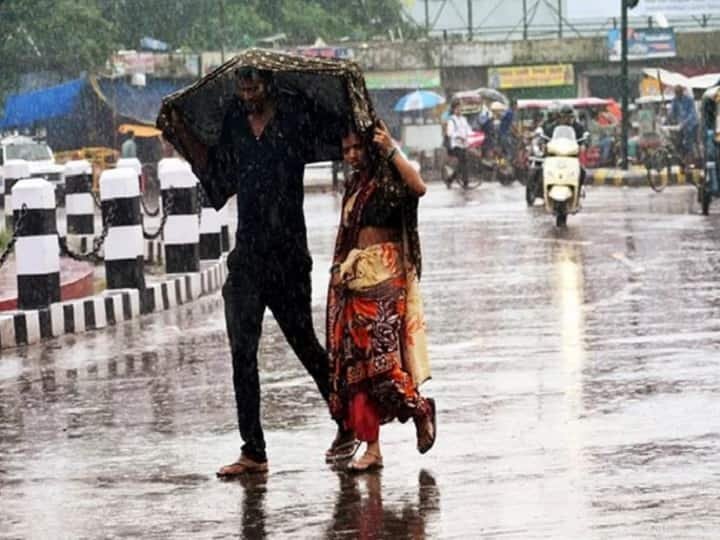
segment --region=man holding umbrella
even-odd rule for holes
[[[226,110],[218,143],[209,147],[189,130],[177,110],[171,109],[169,122],[176,138],[181,140],[184,154],[192,156],[192,165],[210,199],[221,204],[233,193],[237,193],[238,223],[235,248],[228,257],[229,277],[223,288],[226,321],[232,355],[233,379],[240,435],[244,442],[241,455],[235,463],[219,468],[218,477],[228,477],[268,471],[264,437],[260,416],[260,395],[257,354],[264,310],[269,307],[288,342],[315,382],[323,398],[327,401],[329,394],[328,356],[315,335],[311,313],[311,258],[308,250],[303,205],[303,167],[315,154],[313,145],[318,144],[311,125],[312,113],[299,99],[281,100],[274,76],[268,71],[249,66],[242,66],[235,70],[235,96]],[[358,446],[353,433],[340,430],[328,453],[328,459],[351,458]]]

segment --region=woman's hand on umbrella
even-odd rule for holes
[[[373,141],[379,148],[386,155],[392,151],[395,146],[391,136],[388,129],[386,125],[381,121],[374,131]]]

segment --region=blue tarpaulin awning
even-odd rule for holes
[[[72,81],[44,89],[11,96],[5,101],[4,114],[0,119],[0,129],[27,127],[39,122],[69,114],[74,108],[78,100],[78,96],[86,83],[86,79],[78,79]]]
[[[139,122],[154,125],[164,97],[176,91],[188,82],[184,81],[164,79],[148,79],[146,86],[135,86],[122,79],[100,79],[98,83],[100,93],[109,105],[119,114],[134,119]]]

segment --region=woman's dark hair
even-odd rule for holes
[[[345,138],[351,135],[357,135],[366,149],[366,153],[368,161],[368,169],[371,173],[375,173],[380,162],[381,157],[379,151],[373,142],[375,123],[372,128],[364,130],[360,130],[352,123],[347,123],[342,132],[342,138]]]

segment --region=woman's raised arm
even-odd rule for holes
[[[381,122],[379,127],[376,127],[374,132],[373,141],[380,149],[382,153],[390,162],[394,164],[403,180],[413,193],[420,197],[426,193],[427,187],[419,173],[415,169],[401,151],[395,146],[388,129],[384,122]]]

